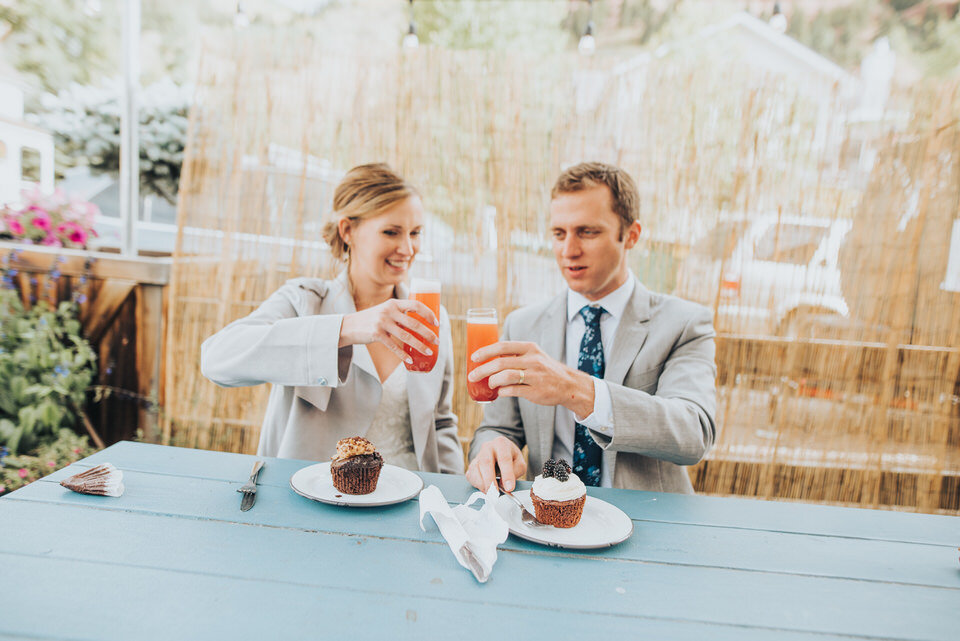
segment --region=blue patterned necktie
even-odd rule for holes
[[[603,379],[605,366],[600,327],[600,320],[605,310],[601,307],[592,307],[588,305],[583,307],[579,312],[585,322],[586,328],[580,346],[578,369],[595,377]],[[573,470],[586,486],[600,486],[602,450],[589,433],[588,429],[580,423],[576,423],[573,457]]]

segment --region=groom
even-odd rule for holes
[[[559,177],[551,192],[550,223],[555,257],[568,287],[550,302],[520,308],[506,317],[500,342],[476,351],[471,357],[482,364],[471,373],[470,381],[490,376],[489,385],[499,390],[499,399],[485,406],[484,417],[472,440],[467,478],[476,488],[488,489],[498,470],[508,491],[528,472],[520,448],[529,446],[530,478],[539,473],[546,458],[564,458],[586,485],[687,493],[694,492],[685,467],[699,462],[715,440],[715,338],[710,310],[690,302],[647,290],[627,268],[627,251],[637,244],[641,231],[637,188],[628,174],[617,167],[591,161],[571,167]]]

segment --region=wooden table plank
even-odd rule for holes
[[[542,556],[585,557],[707,567],[732,567],[753,571],[855,579],[960,589],[956,547],[793,534],[729,528],[637,521],[633,537],[616,547],[592,551],[560,550],[510,537],[502,547]],[[298,529],[313,532],[334,532],[393,539],[436,542],[442,539],[429,521],[427,533],[419,528],[419,507],[416,501],[383,508],[343,508],[309,501],[286,488],[271,486],[261,487],[257,504],[249,512],[239,512],[238,483],[129,472],[127,494],[119,498],[82,496],[47,482],[34,483],[30,491],[10,495],[9,518],[33,519],[30,503],[61,503],[72,506],[93,508],[96,512],[139,512],[144,514]]]
[[[269,459],[255,510],[240,514],[235,490],[245,479],[253,457],[124,443],[0,499],[0,522],[19,526],[0,528],[0,566],[6,584],[18,587],[0,601],[0,634],[88,638],[149,638],[150,634],[195,638],[235,638],[263,628],[272,638],[327,633],[331,616],[352,622],[346,633],[357,636],[357,621],[400,638],[473,637],[531,629],[563,639],[576,635],[669,638],[828,638],[838,635],[860,638],[951,639],[956,636],[960,578],[952,545],[958,529],[955,518],[800,505],[597,489],[590,492],[619,505],[634,518],[637,530],[628,542],[611,549],[585,552],[552,549],[510,539],[504,547],[490,583],[481,585],[457,564],[436,531],[420,532],[416,501],[375,509],[347,509],[310,502],[289,490],[289,475],[309,462]],[[57,486],[57,479],[105,459],[124,469],[128,492],[118,499],[77,495]],[[472,492],[461,476],[423,475],[436,482],[451,501],[462,501]],[[423,623],[395,632],[408,615]],[[52,613],[76,619],[65,628]],[[242,601],[252,594],[257,610]],[[174,619],[172,632],[162,622]]]
[[[245,581],[248,594],[311,588],[311,596],[347,592],[396,603],[426,601],[412,609],[430,608],[425,602],[436,601],[460,612],[460,627],[470,621],[470,636],[476,637],[476,603],[495,616],[499,608],[522,607],[536,612],[531,620],[554,623],[555,613],[676,621],[748,628],[909,639],[955,639],[956,621],[942,617],[956,605],[958,591],[884,583],[773,574],[728,569],[601,561],[591,558],[537,556],[504,550],[489,584],[481,585],[457,565],[444,544],[274,528],[41,504],[5,505],[0,506],[5,517],[23,508],[33,509],[30,542],[20,542],[18,553],[0,552],[5,579],[17,585],[16,567],[31,568],[32,577],[22,584],[45,600],[52,588],[37,586],[36,576],[43,576],[46,562],[64,564],[48,571],[52,577],[69,580],[74,572],[146,590],[143,597],[118,595],[114,608],[143,611],[146,597],[163,599],[166,588],[181,590],[184,602],[203,598],[204,584],[213,581],[213,590],[230,593],[224,586]],[[9,549],[18,535],[5,532],[0,537],[1,549]],[[142,584],[135,577],[146,574],[154,577]],[[87,588],[100,598],[95,580]],[[359,613],[364,607],[355,603],[349,608]],[[67,537],[62,527],[65,522],[70,524]]]
[[[595,488],[590,488],[589,494],[615,504],[635,520],[760,530],[954,546],[960,545],[960,517],[744,499],[711,497]],[[128,442],[123,441],[84,460],[84,465],[110,461],[125,471],[136,470],[213,479],[244,481],[256,456],[218,453]],[[290,477],[295,471],[313,462],[284,459],[269,459],[261,476],[261,484],[288,487]],[[437,484],[450,502],[462,502],[473,492],[459,475],[422,474],[428,484]],[[53,479],[68,475],[62,470]],[[521,483],[521,487],[529,487],[529,483]]]
[[[532,617],[524,602],[508,605],[463,603],[452,599],[389,595],[377,592],[233,579],[142,568],[129,568],[120,576],[114,567],[82,562],[0,556],[7,579],[18,585],[29,585],[56,607],[42,610],[42,637],[39,633],[36,594],[19,590],[4,599],[5,611],[0,621],[0,635],[21,636],[32,638],[159,641],[179,640],[337,638],[445,639],[458,638],[490,639],[499,636],[535,633],[546,638],[595,637],[599,631],[610,638],[646,638],[683,641],[719,640],[766,641],[773,635],[786,641],[828,641],[842,637],[677,621],[664,618],[621,617],[553,610]]]

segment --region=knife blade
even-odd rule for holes
[[[256,498],[257,486],[257,478],[264,465],[264,461],[257,461],[254,465],[249,479],[247,483],[236,491],[243,493],[243,496],[240,507],[241,511],[247,511],[252,508]]]

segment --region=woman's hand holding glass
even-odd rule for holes
[[[380,342],[405,363],[411,363],[412,359],[404,351],[405,344],[420,352],[429,355],[436,349],[438,338],[431,328],[406,313],[413,312],[435,325],[439,326],[439,321],[430,308],[416,300],[390,299],[378,305],[350,314],[344,315],[341,325],[339,347],[357,344],[365,344]]]

